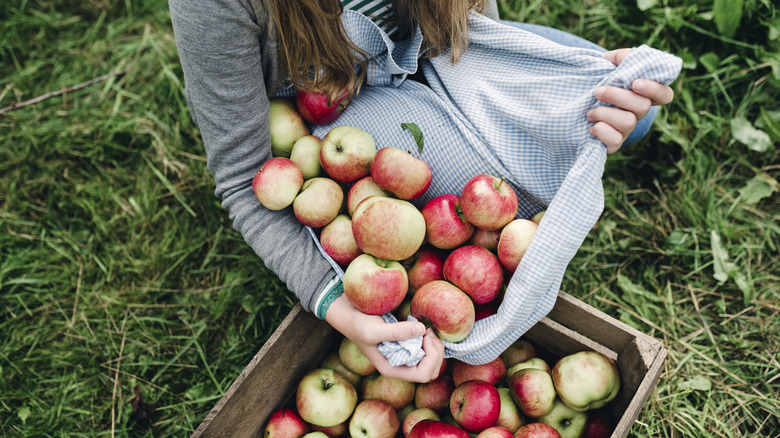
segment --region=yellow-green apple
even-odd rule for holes
[[[270,210],[280,210],[292,205],[304,182],[303,175],[300,168],[288,158],[280,157],[274,157],[265,162],[256,173],[252,182],[252,187],[255,195],[259,202],[266,208]]]
[[[492,252],[496,252],[501,230],[502,229],[486,230],[475,228],[473,233],[468,242],[470,244],[484,247]]]
[[[533,215],[530,220],[538,225],[541,221],[546,212],[546,210],[543,210]]]
[[[493,385],[487,382],[479,380],[469,380],[455,387],[450,400],[450,413],[460,427],[471,433],[478,433],[487,428],[495,425],[499,416],[501,403],[497,388]]]
[[[411,297],[407,293],[407,295],[399,306],[392,311],[398,321],[407,321],[410,314],[411,301]]]
[[[323,92],[312,89],[300,89],[296,91],[296,108],[299,114],[308,122],[315,125],[323,125],[331,123],[335,121],[351,102],[352,94],[350,88],[346,88],[334,98]]]
[[[620,388],[620,377],[618,369],[613,360],[596,351],[581,351],[563,357],[556,362],[552,370],[552,379],[559,396],[564,403],[573,409],[582,412],[602,407],[615,398]]]
[[[298,165],[301,169],[305,180],[319,176],[323,173],[319,160],[321,145],[321,139],[313,135],[305,135],[297,140],[292,147],[289,158]]]
[[[409,280],[409,293],[413,295],[417,289],[426,283],[436,280],[444,280],[443,272],[443,268],[446,257],[446,252],[427,244],[423,244],[413,256],[402,261],[402,265],[406,268]]]
[[[443,268],[443,277],[470,296],[475,305],[485,304],[495,299],[503,286],[503,268],[497,256],[484,247],[473,245],[465,245],[457,248],[450,253],[446,259]]]
[[[419,408],[429,408],[440,414],[445,414],[449,412],[449,401],[455,386],[451,375],[446,374],[428,382],[418,384],[416,390],[414,398],[414,404]]]
[[[504,179],[485,174],[479,174],[468,180],[461,192],[461,207],[466,219],[476,227],[486,230],[495,230],[503,227],[516,217],[518,210],[518,199],[516,194],[509,184]]]
[[[356,257],[362,254],[362,252],[355,241],[352,231],[352,225],[351,218],[345,214],[338,214],[331,222],[327,224],[321,229],[319,238],[323,251],[327,254],[343,267],[347,267]]]
[[[347,209],[350,216],[354,214],[354,210],[361,201],[366,198],[373,195],[389,197],[393,197],[392,193],[383,189],[376,184],[371,176],[369,175],[354,182],[350,187],[347,193]]]
[[[506,376],[506,369],[503,362],[500,358],[496,358],[483,364],[470,364],[456,359],[453,364],[451,374],[452,374],[453,382],[456,387],[469,380],[482,380],[496,386],[503,382]]]
[[[558,431],[562,438],[580,438],[584,432],[587,422],[587,413],[576,411],[565,405],[560,399],[556,399],[550,412],[537,419],[538,422],[550,425]]]
[[[514,435],[514,438],[562,438],[558,431],[553,427],[543,423],[533,422],[535,423],[528,423],[517,430]]]
[[[366,253],[381,259],[401,261],[410,257],[417,251],[424,242],[425,234],[425,222],[419,210],[408,201],[380,196],[370,196],[362,201],[357,206],[352,217],[352,228],[355,240],[361,250]]]
[[[339,358],[344,365],[351,371],[361,376],[367,376],[377,371],[376,368],[357,345],[348,338],[344,337],[341,342],[338,350]]]
[[[408,277],[405,269],[400,262],[393,260],[380,259],[369,254],[361,254],[350,263],[344,273],[343,280],[344,294],[352,305],[363,313],[374,315],[380,315],[389,312],[401,304],[408,291]]]
[[[274,411],[269,418],[264,429],[264,438],[299,438],[310,431],[309,425],[299,416],[295,410],[286,408],[281,408]]]
[[[407,151],[392,147],[384,147],[377,152],[371,165],[370,174],[376,184],[394,194],[397,198],[405,200],[413,200],[425,193],[431,184],[433,175],[430,167],[426,162]]]
[[[363,376],[360,375],[352,371],[341,362],[338,351],[332,351],[324,358],[320,366],[322,368],[326,368],[331,369],[337,372],[347,379],[356,388],[358,388],[362,380]]]
[[[467,294],[447,281],[441,280],[436,280],[425,284],[417,290],[412,298],[410,310],[412,315],[427,326],[431,326],[439,338],[444,341],[456,343],[462,341],[469,335],[473,328],[475,320],[475,311],[473,303]]]
[[[462,212],[459,196],[450,193],[437,196],[425,203],[421,211],[426,223],[426,241],[435,247],[447,250],[462,246],[472,235],[475,228],[465,217]]]
[[[290,100],[285,98],[274,98],[270,100],[269,115],[269,125],[272,154],[275,157],[289,157],[294,144],[299,138],[310,134],[310,130],[306,123]]]
[[[379,399],[386,402],[396,410],[400,410],[405,406],[413,402],[415,394],[416,384],[399,378],[392,378],[377,373],[369,376],[365,377],[362,383],[361,394],[363,399]]]
[[[551,369],[548,363],[544,359],[537,357],[532,357],[525,361],[516,364],[507,369],[507,378],[511,377],[511,375],[523,369],[530,368],[536,368],[544,371],[551,374]]]
[[[497,387],[501,402],[499,417],[496,422],[497,426],[503,427],[513,432],[525,424],[525,418],[517,406],[512,398],[509,388],[501,386]]]
[[[377,399],[365,399],[360,402],[355,409],[349,423],[349,433],[351,438],[394,438],[400,430],[400,422],[396,410],[385,401]]]
[[[302,436],[304,437],[301,438],[328,438],[328,435],[324,432],[318,430],[314,430]]]
[[[471,438],[470,434],[459,426],[440,421],[428,419],[424,419],[416,423],[409,434],[406,438]]]
[[[311,425],[312,430],[324,433],[327,437],[332,438],[339,438],[347,436],[349,431],[349,419],[335,426],[324,427],[324,426]]]
[[[534,346],[526,340],[519,338],[504,351],[500,355],[505,364],[508,369],[518,363],[523,362],[537,355]]]
[[[403,422],[407,415],[416,409],[414,405],[414,403],[410,403],[410,404],[397,411],[400,423],[403,425]]]
[[[536,418],[543,416],[551,410],[556,396],[556,392],[550,374],[542,370],[534,368],[527,368],[516,372],[509,377],[508,382],[508,386],[513,399],[520,409],[527,417]]]
[[[598,409],[594,410],[586,411],[588,417],[585,429],[581,438],[609,438],[612,434],[614,427],[610,418],[606,412],[602,409]]]
[[[308,372],[298,383],[296,394],[296,408],[299,415],[304,421],[321,426],[335,426],[347,420],[352,414],[356,406],[358,398],[357,392],[353,385],[342,376],[333,370],[324,368],[317,368]]]
[[[296,197],[293,203],[293,211],[298,221],[307,226],[314,228],[319,228],[324,226],[331,222],[339,214],[344,198],[344,193],[342,187],[335,181],[326,177],[316,177],[305,181],[302,186],[300,192]]]
[[[419,407],[409,413],[404,419],[401,427],[404,437],[408,437],[410,434],[414,426],[419,422],[423,420],[431,420],[440,421],[441,419],[437,412],[429,408]]]
[[[320,162],[323,169],[331,178],[343,183],[351,183],[368,175],[376,152],[376,145],[372,136],[367,132],[359,128],[347,125],[342,125],[330,129],[322,140],[320,152]]]
[[[497,426],[493,426],[484,430],[477,434],[476,438],[513,438],[513,432],[503,427]]]
[[[514,219],[502,229],[497,249],[497,255],[503,266],[510,272],[514,272],[531,243],[534,235],[538,226],[532,221],[525,219]]]

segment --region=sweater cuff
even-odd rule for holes
[[[343,283],[337,274],[328,282],[314,305],[315,315],[320,319],[325,320],[326,313],[331,304],[343,293]]]

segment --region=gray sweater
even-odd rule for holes
[[[305,309],[311,311],[318,296],[335,273],[329,263],[319,251],[308,230],[297,221],[290,208],[279,211],[270,211],[261,206],[254,195],[251,185],[253,177],[262,164],[271,157],[269,126],[269,97],[274,95],[283,87],[285,78],[278,62],[276,45],[269,31],[268,15],[262,0],[169,0],[171,18],[192,115],[201,132],[207,156],[209,170],[216,181],[215,193],[229,214],[234,226],[269,269],[273,271],[299,299]],[[485,15],[498,19],[495,0],[489,0]]]

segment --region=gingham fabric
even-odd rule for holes
[[[505,177],[519,196],[520,205],[518,217],[527,218],[546,208],[546,213],[532,243],[508,285],[497,314],[476,322],[472,333],[460,343],[445,342],[445,355],[476,365],[495,358],[553,308],[566,267],[603,211],[602,175],[606,158],[606,147],[589,133],[585,112],[601,104],[593,96],[594,89],[605,84],[628,88],[635,78],[645,78],[668,84],[680,73],[681,59],[643,45],[637,48],[617,67],[608,61],[597,50],[566,47],[520,29],[497,22],[475,13],[470,16],[470,47],[453,67],[448,52],[432,59],[418,59],[422,38],[418,32],[406,41],[394,42],[366,16],[347,10],[342,18],[352,40],[375,57],[368,70],[368,84],[334,124],[316,127],[312,133],[321,138],[334,126],[344,124],[360,127],[374,136],[378,147],[405,148],[431,165],[434,177],[428,192],[413,202],[420,208],[431,198],[446,193],[460,194],[467,179],[482,173]],[[380,349],[393,365],[415,365],[424,356],[420,338],[405,342],[381,343]],[[401,123],[417,123],[424,135],[424,150],[420,154],[410,133],[402,128]],[[431,88],[405,78],[419,67],[424,73]],[[396,322],[392,314],[382,316],[387,322]],[[331,260],[340,277],[344,272]]]

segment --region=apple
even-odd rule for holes
[[[495,230],[503,227],[516,217],[518,210],[518,199],[516,193],[504,179],[489,175],[481,174],[473,177],[467,181],[461,193],[461,207],[466,219],[475,226],[484,230]]]
[[[363,253],[357,245],[352,232],[352,222],[350,216],[343,214],[338,214],[331,222],[327,224],[321,229],[319,238],[323,251],[327,254],[342,267],[346,267],[356,258]]]
[[[371,176],[369,175],[354,182],[349,189],[347,195],[347,209],[350,216],[354,214],[354,210],[361,201],[366,198],[373,195],[389,197],[393,197],[392,193],[383,189],[376,184]]]
[[[327,427],[314,425],[311,425],[312,430],[323,433],[330,438],[340,438],[348,435],[349,429],[349,419],[344,422],[339,424],[339,425]]]
[[[371,166],[370,173],[375,183],[382,188],[391,192],[399,199],[408,200],[414,199],[425,193],[431,184],[433,175],[430,167],[426,162],[407,151],[392,147],[385,147],[377,151]]]
[[[588,414],[584,412],[579,412],[572,409],[565,405],[560,399],[556,399],[550,412],[538,418],[537,421],[541,423],[547,424],[553,427],[558,431],[562,438],[580,438],[584,432],[586,427]]]
[[[461,208],[460,197],[454,194],[444,194],[427,201],[421,210],[426,223],[426,239],[429,244],[441,249],[452,249],[463,245],[474,233],[475,227],[465,219]]]
[[[475,228],[473,233],[469,239],[468,244],[481,246],[495,253],[497,249],[498,242],[500,237],[501,229],[491,230],[484,230],[479,228]]]
[[[331,123],[335,121],[351,102],[352,92],[346,87],[339,95],[332,99],[329,95],[317,90],[308,90],[300,89],[296,91],[296,108],[301,117],[311,124],[318,125],[323,125]]]
[[[440,421],[441,419],[437,412],[429,408],[421,407],[423,408],[417,408],[410,412],[404,419],[401,427],[404,437],[408,437],[410,434],[414,426],[419,422],[423,420],[431,420]]]
[[[525,415],[532,418],[537,418],[546,414],[552,409],[554,401],[556,397],[556,391],[549,373],[535,368],[527,368],[516,372],[509,377],[508,382],[508,386],[513,399],[518,406]]]
[[[367,376],[377,371],[376,368],[357,345],[348,338],[344,337],[339,345],[338,354],[342,364],[351,371],[361,376]]]
[[[451,371],[453,382],[456,387],[468,380],[482,380],[496,386],[505,379],[507,370],[503,362],[500,358],[496,358],[486,363],[477,365],[464,362],[459,360],[455,360]]]
[[[511,377],[511,375],[523,369],[530,368],[534,368],[539,369],[548,373],[551,373],[551,369],[548,363],[543,359],[538,357],[534,357],[514,365],[507,370],[507,378]]]
[[[389,404],[383,400],[375,399],[365,399],[359,403],[356,407],[349,423],[349,432],[351,438],[394,438],[400,429],[400,422],[396,410]]]
[[[497,249],[497,255],[502,265],[510,272],[514,272],[531,243],[536,230],[538,226],[532,221],[525,219],[514,219],[502,229]]]
[[[596,351],[581,351],[563,357],[556,362],[552,371],[552,380],[562,401],[571,408],[580,412],[600,408],[615,398],[620,388],[620,377],[618,369],[613,360]]]
[[[274,157],[265,162],[256,173],[253,178],[252,187],[255,195],[259,202],[266,208],[270,210],[280,210],[292,205],[304,182],[302,171],[295,163],[288,158],[278,157]]]
[[[297,140],[292,147],[289,158],[298,165],[301,169],[305,180],[322,175],[322,168],[319,159],[321,144],[321,139],[313,135],[305,135]]]
[[[497,256],[485,248],[475,245],[464,245],[451,252],[446,259],[443,268],[443,274],[446,280],[452,283],[468,294],[476,305],[484,304],[494,300],[498,295],[503,285],[503,268]]]
[[[401,261],[410,257],[423,245],[425,235],[425,221],[419,210],[408,201],[380,196],[370,196],[358,204],[352,217],[352,228],[355,240],[361,250],[380,259]]]
[[[324,226],[331,222],[339,213],[343,202],[344,196],[343,190],[337,182],[327,177],[316,177],[305,181],[302,186],[300,192],[296,197],[293,203],[293,212],[300,223],[313,228],[319,228]]]
[[[415,383],[401,379],[388,377],[381,374],[374,374],[364,378],[362,385],[362,395],[363,399],[379,399],[384,401],[397,410],[401,409],[414,401],[416,387]]]
[[[269,116],[270,138],[273,157],[282,157],[289,158],[294,144],[299,138],[310,134],[310,130],[306,123],[289,99],[283,98],[271,98],[269,105]]]
[[[301,438],[328,438],[328,435],[324,432],[316,430],[303,435],[303,437]]]
[[[295,410],[285,408],[281,408],[273,412],[267,421],[264,433],[264,438],[299,438],[310,431],[309,425],[299,416]]]
[[[479,380],[471,380],[458,385],[454,390],[450,399],[450,412],[459,426],[471,433],[478,433],[487,428],[495,425],[500,413],[500,397],[495,386],[487,382]]]
[[[362,129],[347,125],[343,125],[331,128],[322,140],[320,154],[320,162],[323,169],[331,178],[343,183],[351,183],[368,175],[376,152],[376,145],[372,136]]]
[[[361,254],[350,263],[344,273],[343,280],[344,294],[353,306],[365,314],[374,315],[381,315],[390,311],[399,306],[406,296],[409,282],[405,268],[398,261],[381,259],[368,254]]]
[[[561,436],[555,428],[546,424],[536,422],[524,425],[515,432],[514,438],[562,438]]]
[[[357,392],[353,385],[342,376],[333,370],[324,368],[317,368],[308,372],[298,383],[296,394],[296,408],[299,415],[304,421],[321,426],[335,426],[345,421],[352,415],[357,403]]]
[[[531,358],[536,356],[535,346],[526,340],[519,338],[505,350],[500,355],[505,364],[508,369],[516,364],[523,362]]]
[[[542,219],[546,212],[546,210],[543,210],[533,215],[530,220],[538,225],[539,225]]]
[[[513,438],[513,432],[503,427],[497,426],[493,426],[488,428],[477,434],[476,438]]]
[[[515,431],[523,425],[525,424],[525,419],[512,398],[509,388],[505,387],[497,387],[500,398],[500,410],[499,417],[496,422],[497,426],[503,427],[511,431]]]
[[[441,421],[429,419],[423,419],[415,424],[407,438],[471,438],[469,433],[456,425],[451,424]]]
[[[496,314],[500,305],[501,300],[497,299],[493,299],[495,300],[483,304],[475,305],[475,320],[477,321],[483,319],[492,315]]]
[[[609,438],[614,430],[614,427],[610,418],[604,410],[600,409],[592,410],[586,412],[588,417],[584,432],[581,438]]]
[[[475,311],[473,303],[467,294],[447,281],[437,280],[425,284],[417,290],[412,298],[410,310],[411,315],[428,326],[432,326],[437,336],[444,341],[456,343],[466,338],[473,328],[475,320]]]
[[[397,307],[392,311],[395,316],[397,321],[407,321],[410,314],[411,298],[407,292],[407,295],[398,307]]]
[[[444,263],[446,259],[446,253],[439,249],[427,244],[423,244],[413,256],[402,261],[402,265],[406,268],[409,280],[409,293],[413,295],[417,289],[426,283],[436,280],[444,280],[443,269]]]
[[[453,379],[451,375],[446,374],[428,382],[418,384],[416,390],[414,398],[414,404],[419,408],[429,408],[440,414],[448,413],[449,409],[449,401],[455,386]]]
[[[363,377],[347,368],[341,361],[338,351],[331,351],[323,360],[320,365],[321,368],[326,368],[331,369],[342,375],[344,377],[355,387],[359,387]]]

